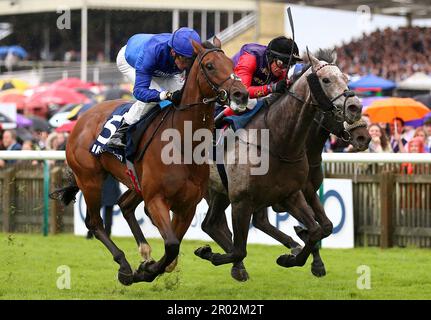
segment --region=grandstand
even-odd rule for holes
[[[29,62],[19,62],[20,69],[58,67],[58,63],[52,62],[68,60],[68,65],[74,69],[73,77],[80,70],[82,79],[92,76],[90,72],[86,73],[87,62],[113,62],[117,53],[131,35],[142,32],[151,33],[170,32],[180,26],[187,26],[195,28],[203,39],[208,39],[217,34],[222,38],[225,50],[230,56],[235,53],[240,43],[252,41],[265,41],[284,32],[283,10],[284,4],[271,1],[238,0],[210,2],[201,0],[173,1],[142,1],[132,0],[119,2],[110,0],[104,1],[91,0],[83,1],[48,1],[21,0],[17,1],[0,1],[0,22],[11,24],[14,32],[0,41],[3,46],[19,43],[29,51]],[[70,9],[71,29],[60,29],[56,27],[57,20],[65,9]],[[63,76],[64,68],[54,76],[42,77],[41,81],[50,80]],[[271,21],[263,23],[259,15],[264,11],[265,19]],[[32,36],[28,37],[28,30],[33,30]],[[39,61],[37,65],[32,61]]]

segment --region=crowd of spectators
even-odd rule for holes
[[[377,30],[368,35],[364,35],[359,39],[355,40],[336,48],[338,58],[337,63],[341,69],[351,75],[365,75],[370,73],[396,82],[404,79],[410,76],[416,72],[423,72],[431,76],[431,64],[429,58],[429,52],[431,52],[431,28],[419,27],[401,27],[395,30],[388,28],[381,30]]]
[[[13,129],[9,130],[3,130],[0,124],[0,150],[13,150],[17,151],[22,150],[65,150],[68,134],[62,132],[58,133],[53,130],[51,131],[34,131],[32,139],[28,139],[24,140],[17,135],[17,131]],[[0,168],[4,168],[8,164],[12,164],[18,162],[15,160],[6,160],[0,159]],[[31,161],[31,165],[37,165],[40,163],[37,161]]]
[[[390,123],[370,123],[366,117],[362,118],[368,122],[368,131],[371,137],[371,139],[368,150],[365,152],[380,153],[384,152],[389,153],[427,153],[431,152],[431,118],[428,118],[424,123],[424,125],[416,128],[410,126],[406,126],[404,121],[399,118],[394,119],[394,121]],[[325,150],[327,152],[350,152],[354,149],[347,143],[333,135],[331,135]]]

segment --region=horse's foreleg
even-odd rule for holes
[[[196,208],[196,204],[186,209],[180,210],[175,210],[172,221],[172,227],[175,235],[181,244],[181,242],[191,223],[195,214]],[[178,255],[173,262],[165,268],[165,272],[172,272],[175,268],[177,264],[178,260]]]
[[[85,186],[79,186],[83,193],[87,206],[87,216],[86,220],[87,228],[94,233],[95,237],[104,244],[111,253],[114,259],[120,266],[118,273],[118,280],[124,285],[131,285],[133,282],[133,272],[127,260],[126,260],[124,252],[119,249],[106,233],[106,232],[103,226],[103,222],[100,216],[101,200],[101,191],[102,181],[98,184],[93,184]]]
[[[299,252],[301,245],[292,239],[292,238],[275,227],[269,222],[268,217],[267,208],[263,208],[265,209],[258,210],[253,213],[252,224],[258,229],[267,234],[285,246],[290,249],[295,253]]]
[[[118,202],[120,208],[124,217],[128,224],[137,243],[139,252],[144,262],[148,262],[153,261],[151,254],[151,248],[142,231],[136,218],[135,214],[135,210],[138,205],[142,202],[142,197],[133,190],[129,189],[123,194],[121,196]]]
[[[233,247],[232,234],[227,223],[225,211],[230,203],[229,198],[225,195],[220,193],[212,192],[210,195],[208,212],[201,226],[202,230],[208,234],[226,253],[233,251]],[[231,271],[231,276],[238,281],[246,281],[249,277],[244,265],[242,261],[238,262],[234,262]],[[205,246],[195,250],[195,254],[203,259],[210,260],[212,251],[210,245]]]
[[[250,221],[253,210],[251,203],[248,199],[246,201],[245,199],[239,202],[232,203],[232,222],[234,238],[234,246],[233,251],[225,254],[212,253],[210,260],[215,266],[229,263],[238,262],[242,261],[247,255],[246,248]]]
[[[304,247],[296,256],[291,254],[280,256],[277,260],[278,264],[285,267],[302,266],[305,264],[316,244],[323,237],[323,232],[319,224],[314,219],[314,213],[305,200],[303,193],[300,191],[286,199],[285,204],[290,214],[300,222],[303,223],[308,230],[308,241],[306,242]]]
[[[134,281],[139,282],[143,281],[148,282],[152,282],[158,275],[163,273],[168,265],[169,265],[178,257],[180,241],[175,234],[171,224],[169,212],[170,208],[165,200],[159,196],[148,201],[146,206],[151,216],[151,219],[153,223],[158,229],[164,240],[165,246],[165,254],[158,262],[142,262],[134,276]]]

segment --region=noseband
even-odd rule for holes
[[[319,107],[325,112],[332,112],[335,119],[339,122],[343,122],[346,116],[346,104],[349,98],[355,97],[355,93],[351,90],[347,89],[340,94],[331,99],[329,99],[321,86],[317,72],[327,66],[337,66],[332,63],[325,63],[315,70],[313,69],[311,73],[307,77],[307,81],[309,85],[312,94]],[[342,96],[345,98],[342,109],[333,103]]]

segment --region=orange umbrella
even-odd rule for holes
[[[384,122],[388,123],[392,122],[394,118],[400,118],[406,121],[414,120],[423,118],[426,114],[430,112],[430,109],[423,104],[411,98],[388,98],[374,101],[369,107],[364,110],[370,117],[373,122]]]

